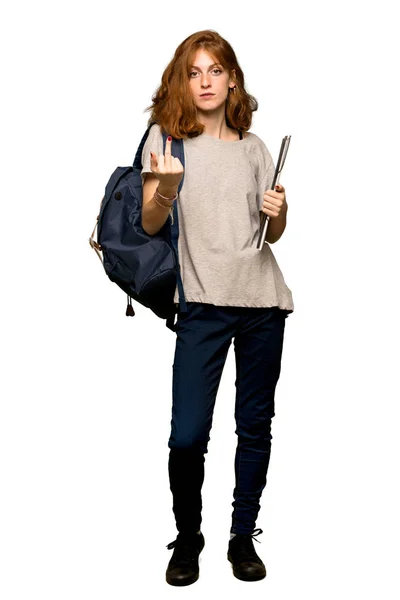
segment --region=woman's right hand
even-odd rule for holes
[[[165,148],[165,156],[161,153],[157,158],[157,155],[151,151],[150,168],[153,174],[158,178],[160,190],[168,191],[172,195],[176,194],[184,172],[184,168],[179,158],[171,156],[172,137],[168,135]]]

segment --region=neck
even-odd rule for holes
[[[199,110],[198,115],[199,120],[204,126],[204,134],[218,138],[224,139],[232,136],[232,132],[233,130],[226,125],[225,106],[223,111],[219,111],[218,114],[202,113]]]

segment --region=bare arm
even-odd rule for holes
[[[151,173],[146,173],[143,188],[142,219],[142,228],[150,235],[154,235],[159,232],[164,225],[173,207],[163,207],[154,200],[154,194],[157,188],[161,195],[168,197],[172,197],[176,195],[178,189],[170,189],[163,187],[156,176]]]

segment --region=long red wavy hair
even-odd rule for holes
[[[204,125],[197,120],[197,110],[191,92],[189,81],[190,66],[193,62],[196,52],[200,49],[204,49],[234,77],[236,84],[236,93],[229,93],[226,103],[226,123],[228,127],[245,131],[250,129],[252,121],[252,113],[258,109],[258,101],[246,92],[243,72],[239,65],[234,51],[230,44],[214,30],[202,30],[187,37],[177,48],[173,58],[166,68],[162,76],[161,84],[152,97],[152,105],[146,108],[144,112],[151,111],[147,126],[155,120],[164,132],[169,134],[176,139],[196,137],[204,132]]]

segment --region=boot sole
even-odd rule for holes
[[[169,585],[176,586],[185,586],[190,585],[196,582],[199,578],[199,573],[198,571],[195,575],[190,578],[185,579],[181,580],[177,579],[169,579],[167,575],[166,580]]]

